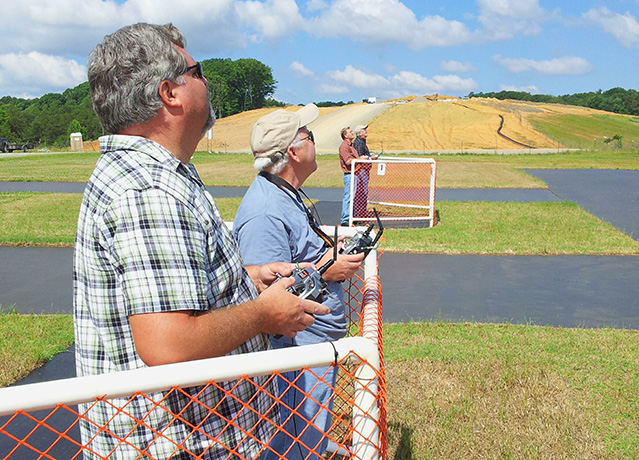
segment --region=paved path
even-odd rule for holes
[[[393,322],[439,318],[453,321],[470,320],[485,322],[531,323],[567,327],[599,327],[612,326],[639,329],[639,262],[639,257],[616,256],[460,256],[385,253],[380,264],[384,303],[383,320]],[[0,290],[4,307],[14,304],[22,313],[70,313],[72,302],[72,264],[73,250],[69,248],[22,248],[0,247]]]

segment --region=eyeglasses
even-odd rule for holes
[[[185,72],[183,73],[188,73],[189,71],[194,70],[193,77],[194,77],[201,80],[204,79],[203,71],[202,66],[200,62],[197,62],[197,63],[191,66],[187,67]]]
[[[314,136],[312,131],[308,131],[308,136],[304,138],[301,138],[300,141],[306,140],[308,139],[311,143],[315,144],[314,140]]]

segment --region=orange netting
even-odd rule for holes
[[[353,197],[353,220],[363,225],[375,221],[373,209],[377,211],[382,220],[405,221],[432,221],[434,215],[435,169],[435,163],[425,162],[425,160],[395,159],[381,160],[358,160],[361,165],[356,173],[356,178]]]
[[[192,437],[203,439],[206,447],[196,452],[189,450],[186,440],[169,439],[163,430],[159,430],[150,423],[154,415],[148,414],[137,418],[127,412],[127,405],[136,398],[148,398],[145,394],[133,390],[130,399],[109,400],[98,397],[80,410],[74,405],[58,404],[56,408],[30,413],[20,410],[9,416],[0,417],[0,458],[25,459],[135,458],[151,459],[152,446],[140,447],[135,445],[133,436],[137,428],[152,430],[157,440],[167,440],[172,443],[171,459],[202,458],[221,458],[244,459],[241,453],[243,444],[252,440],[258,443],[260,451],[255,458],[261,458],[269,452],[275,458],[341,459],[346,458],[387,458],[386,387],[382,345],[381,296],[381,284],[377,275],[364,280],[362,272],[344,285],[350,336],[364,336],[374,342],[378,350],[380,363],[371,363],[355,352],[339,358],[329,367],[310,369],[306,367],[297,372],[274,372],[266,380],[279,379],[287,383],[287,388],[277,394],[270,394],[271,410],[280,410],[275,435],[284,439],[285,448],[277,455],[270,444],[272,438],[260,439],[255,431],[240,428],[236,419],[227,417],[221,405],[208,406],[197,395],[178,387],[171,388],[166,397],[176,392],[189,405],[198,405],[200,409],[224,419],[229,427],[235,427],[240,430],[244,438],[233,446],[227,446],[224,430],[220,433],[205,432],[198,426],[194,426],[177,411],[164,405],[162,401],[154,401],[154,412],[170,413],[172,424],[185,424]],[[124,414],[134,420],[135,429],[125,436],[119,436],[111,430],[109,423],[99,426],[91,417],[91,409],[97,404],[108,404],[119,415]],[[98,454],[80,440],[80,423],[92,424],[97,431],[109,434],[114,443],[110,454]],[[227,398],[238,400],[233,391],[234,385],[221,386],[212,380],[204,387],[213,386]],[[309,447],[303,441],[311,431],[321,432],[321,441]],[[293,404],[286,404],[283,395],[293,390],[302,396]],[[314,399],[314,391],[320,387],[327,387],[330,397]],[[304,410],[302,401],[314,403],[316,407],[310,417]],[[266,385],[258,385],[250,377],[242,377],[255,386],[255,392],[264,392]],[[321,413],[329,415],[327,431],[319,421]],[[259,414],[259,424],[274,424],[271,418]],[[302,382],[306,379],[315,382],[312,391]],[[245,410],[255,412],[245,401],[241,401]],[[327,446],[327,451],[318,452],[319,446]]]

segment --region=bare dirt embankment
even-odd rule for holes
[[[341,141],[339,134],[342,127],[369,124],[368,146],[371,150],[389,152],[414,151],[526,150],[539,149],[555,149],[563,146],[534,129],[527,116],[540,117],[567,114],[590,116],[594,113],[605,113],[586,108],[518,101],[502,101],[494,99],[476,98],[467,100],[439,96],[441,97],[408,98],[404,100],[370,104],[359,103],[341,107],[321,108],[319,118],[308,127],[314,131],[318,153],[336,153]],[[206,137],[201,141],[198,150],[237,152],[250,152],[249,137],[252,126],[262,116],[276,109],[259,109],[235,115],[218,120],[213,129],[211,142]],[[298,106],[289,106],[285,110],[299,110]]]

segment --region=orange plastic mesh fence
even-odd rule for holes
[[[434,210],[436,164],[433,159],[382,158],[378,160],[358,160],[354,162],[359,170],[356,175],[353,197],[353,217],[356,222],[363,223],[375,221],[373,211],[374,207],[382,220],[397,221],[426,221],[433,226]]]
[[[116,435],[108,424],[98,426],[91,418],[91,408],[100,401],[113,406],[116,412],[132,418],[137,428],[146,427],[154,432],[155,442],[169,439],[164,431],[152,426],[150,420],[157,411],[170,414],[173,424],[183,424],[187,426],[191,436],[203,438],[204,448],[195,452],[191,451],[184,440],[171,439],[174,459],[199,458],[223,458],[242,459],[243,446],[251,443],[258,446],[259,452],[254,458],[260,458],[269,452],[273,458],[343,459],[387,458],[386,401],[386,387],[382,345],[381,296],[381,283],[376,275],[363,280],[363,272],[352,281],[344,283],[349,321],[349,335],[367,337],[377,349],[377,355],[373,361],[353,350],[338,359],[328,367],[310,369],[306,366],[299,372],[274,372],[267,377],[269,381],[280,378],[289,384],[284,392],[269,395],[270,410],[280,410],[281,416],[272,419],[260,414],[256,425],[263,424],[276,425],[276,433],[288,441],[286,449],[276,454],[269,444],[272,438],[260,439],[256,430],[240,429],[236,418],[228,418],[221,404],[209,407],[194,394],[179,387],[172,387],[166,394],[179,393],[180,397],[210,414],[224,418],[228,427],[235,427],[241,431],[242,439],[229,446],[223,429],[221,433],[204,432],[199,426],[194,426],[174,408],[165,407],[161,401],[154,402],[153,414],[137,417],[127,412],[127,405],[136,398],[146,398],[145,394],[135,390],[135,382],[131,382],[131,396],[127,399],[113,399],[97,398],[80,411],[76,405],[59,404],[51,409],[28,412],[21,410],[0,418],[0,459],[25,459],[137,458],[150,460],[152,447],[135,447],[134,429],[126,436]],[[80,423],[94,424],[98,430],[109,434],[113,442],[111,454],[97,453],[80,441]],[[309,418],[302,411],[302,404],[288,405],[283,401],[282,394],[290,390],[297,390],[306,402],[313,401],[320,410]],[[307,378],[316,379],[316,386],[325,385],[330,389],[331,397],[326,401],[315,400],[309,389],[299,383]],[[307,430],[320,430],[324,442],[308,447],[303,441]],[[214,386],[227,398],[238,399],[230,385],[223,386],[210,380],[204,387]],[[316,424],[318,415],[322,410],[330,415],[330,428],[326,431]],[[245,376],[240,379],[251,383],[257,392],[265,392],[265,385],[259,385],[251,378]],[[328,439],[328,451],[316,452],[317,446],[325,446]],[[242,400],[244,411],[256,412]],[[331,370],[335,371],[333,377],[328,377]],[[292,424],[294,429],[281,427]]]

